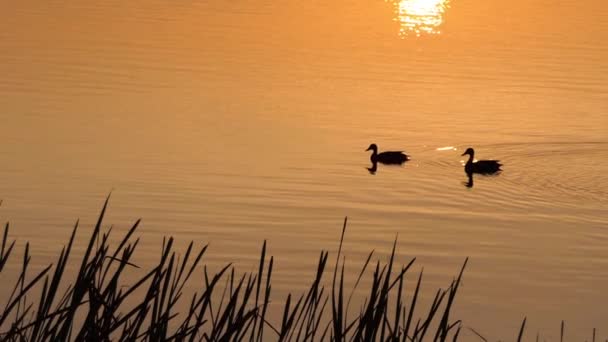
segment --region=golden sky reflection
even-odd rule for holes
[[[411,35],[420,36],[424,34],[441,34],[440,27],[443,23],[444,19],[444,13],[449,6],[449,0],[392,0],[395,10],[395,20],[400,23],[399,35],[403,38]]]

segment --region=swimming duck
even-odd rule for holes
[[[385,164],[402,164],[410,158],[402,152],[404,151],[389,151],[378,153],[378,148],[376,144],[371,144],[366,151],[372,150],[373,152],[370,159],[372,163],[377,163],[377,162]]]
[[[474,153],[475,153],[473,148],[469,148],[461,155],[463,156],[468,154],[469,158],[465,166],[465,172],[468,174],[476,173],[483,174],[492,174],[502,170],[499,168],[503,165],[496,160],[479,160],[473,163],[474,157]]]

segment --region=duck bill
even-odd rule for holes
[[[463,156],[467,154],[466,152],[461,155],[462,156]]]
[[[370,148],[369,148],[364,151],[370,151],[372,149]]]

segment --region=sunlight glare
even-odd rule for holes
[[[386,0],[394,3],[396,15],[395,20],[399,22],[400,26],[400,30],[399,35],[403,38],[409,35],[413,34],[419,37],[423,34],[441,34],[439,28],[442,24],[444,20],[443,16],[446,9],[449,8],[449,0]]]

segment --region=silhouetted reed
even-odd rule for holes
[[[466,263],[447,289],[437,291],[430,306],[419,316],[413,314],[420,311],[419,293],[423,274],[418,275],[416,286],[406,302],[406,275],[415,260],[402,267],[395,265],[395,244],[387,263],[371,263],[373,252],[369,254],[349,295],[345,292],[344,279],[345,266],[342,254],[342,245],[346,228],[345,218],[330,289],[326,290],[323,279],[328,263],[328,252],[321,252],[316,272],[308,291],[298,297],[287,296],[279,322],[270,322],[267,316],[272,287],[273,256],[267,257],[264,242],[257,272],[237,277],[233,265],[228,265],[211,274],[203,261],[208,246],[195,250],[192,241],[181,258],[174,250],[172,237],[163,241],[159,262],[130,285],[126,285],[123,278],[129,268],[138,267],[131,261],[140,239],[131,239],[140,222],[134,224],[114,249],[109,244],[110,230],[102,233],[102,223],[108,204],[106,200],[74,278],[67,284],[65,271],[78,226],[77,222],[66,247],[62,249],[55,264],[46,267],[32,276],[28,274],[31,257],[26,243],[21,269],[3,309],[0,308],[0,340],[9,341],[87,340],[102,341],[116,340],[121,341],[141,340],[152,341],[268,341],[314,341],[318,340],[347,341],[421,341],[431,338],[435,341],[457,340],[461,329],[461,321],[452,319],[450,315]],[[352,296],[370,265],[373,270],[362,306],[354,310],[350,306]],[[9,226],[5,226],[0,253],[0,274],[13,253],[15,243],[8,240]],[[193,277],[196,269],[201,271],[202,287],[186,301],[184,287]],[[40,298],[36,303],[27,298]],[[3,286],[9,286],[4,279]]]

